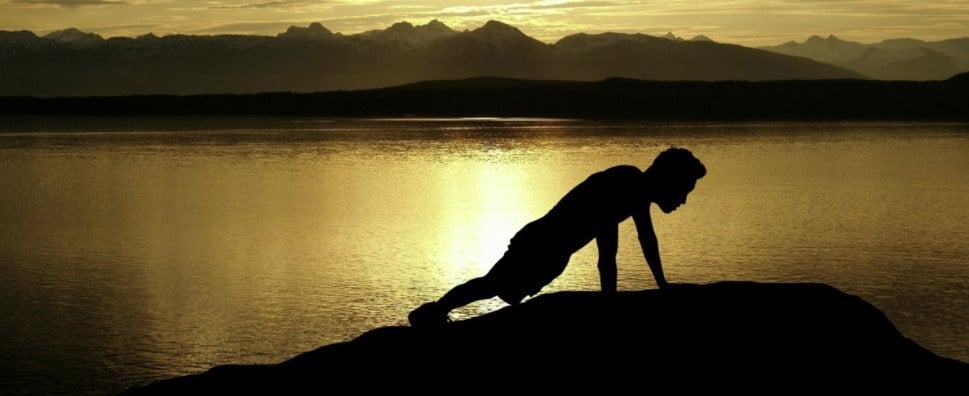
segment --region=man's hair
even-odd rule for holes
[[[658,155],[647,171],[664,178],[675,179],[682,179],[696,180],[702,178],[706,173],[706,167],[688,150],[683,148],[671,147]]]

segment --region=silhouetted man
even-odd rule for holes
[[[686,149],[671,148],[659,154],[650,167],[644,171],[629,165],[617,166],[592,175],[569,192],[543,217],[526,225],[511,240],[507,251],[485,276],[471,280],[454,288],[437,301],[424,304],[409,314],[409,321],[414,326],[436,326],[447,322],[449,311],[476,301],[497,296],[509,304],[518,304],[524,297],[536,294],[564,271],[572,254],[595,238],[599,252],[598,267],[602,292],[613,293],[617,290],[616,259],[619,223],[630,217],[634,219],[643,253],[658,286],[663,289],[668,286],[663,271],[649,209],[651,203],[656,203],[663,212],[670,213],[686,201],[687,196],[694,188],[697,180],[706,174],[705,166]]]

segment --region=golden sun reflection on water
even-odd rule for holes
[[[440,265],[439,285],[444,290],[471,279],[486,274],[503,253],[512,236],[529,221],[543,214],[541,207],[547,204],[541,194],[530,187],[537,175],[520,166],[500,160],[509,153],[501,151],[492,151],[493,161],[462,164],[443,169],[445,182],[441,186],[440,222],[433,232],[438,247],[432,259]],[[492,310],[502,305],[496,298],[455,312],[455,319],[476,315],[482,312]]]
[[[438,259],[443,262],[446,269],[471,268],[474,272],[484,274],[496,258],[496,247],[504,246],[510,238],[516,227],[521,227],[520,219],[529,213],[525,208],[530,196],[526,187],[524,172],[516,171],[515,167],[504,167],[490,163],[470,165],[459,176],[465,180],[445,186],[445,201],[442,206],[445,221],[440,229],[436,230],[437,236],[443,247],[439,253]]]
[[[277,362],[322,345],[351,339],[375,327],[405,324],[409,310],[490,269],[519,228],[545,214],[566,193],[592,173],[623,163],[644,167],[671,142],[691,149],[710,169],[684,206],[669,216],[652,209],[663,264],[670,282],[737,280],[826,283],[858,295],[884,310],[902,333],[941,354],[966,360],[969,229],[969,127],[961,125],[888,124],[664,125],[464,122],[458,124],[407,122],[286,123],[279,130],[41,135],[0,135],[0,316],[14,319],[0,322],[0,347],[7,362],[40,393],[59,393],[44,380],[64,377],[71,389],[120,391],[123,386],[202,370],[216,364]],[[631,220],[619,225],[618,280],[620,291],[655,287],[636,238]],[[565,273],[541,291],[598,290],[595,243],[575,253]],[[505,306],[493,298],[452,313],[456,320]]]

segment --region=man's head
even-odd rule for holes
[[[654,184],[653,196],[652,198],[665,213],[673,212],[679,205],[686,203],[686,197],[694,188],[697,180],[703,177],[706,173],[706,167],[686,149],[671,147],[658,155],[651,166],[644,172]]]

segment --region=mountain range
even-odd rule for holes
[[[793,41],[778,46],[760,47],[762,49],[782,54],[803,57],[839,66],[877,79],[888,80],[942,80],[969,69],[969,38],[961,38],[930,42],[912,39],[893,39],[874,44],[864,44],[840,39],[832,35],[826,38],[814,35],[801,44]]]
[[[219,35],[213,36],[175,35],[104,38],[72,28],[40,36],[28,31],[0,31],[0,95],[59,96],[86,96],[150,94],[250,93],[272,91],[304,92],[377,88],[427,80],[457,79],[481,76],[529,79],[594,81],[616,76],[648,80],[735,80],[840,79],[867,78],[861,73],[809,59],[713,41],[701,36],[686,41],[670,33],[661,38],[642,34],[574,34],[549,45],[528,36],[515,27],[493,20],[474,30],[456,31],[436,20],[421,26],[400,22],[386,29],[347,35],[332,32],[317,22],[305,27],[294,26],[276,36]]]
[[[57,96],[88,96],[150,94],[248,93],[274,91],[307,92],[380,88],[419,81],[458,79],[482,76],[527,79],[594,81],[615,77],[649,80],[741,80],[752,81],[802,79],[942,80],[969,69],[969,38],[929,42],[911,39],[894,39],[875,44],[863,44],[832,37],[813,36],[802,43],[790,42],[776,46],[753,48],[716,42],[703,35],[687,40],[670,33],[660,36],[614,33],[569,35],[551,45],[529,37],[513,26],[491,20],[478,29],[457,31],[434,19],[424,26],[401,22],[386,28],[349,35],[333,32],[317,22],[305,27],[293,26],[276,36],[219,35],[213,36],[175,35],[104,38],[72,28],[40,36],[28,31],[0,31],[0,95]]]

